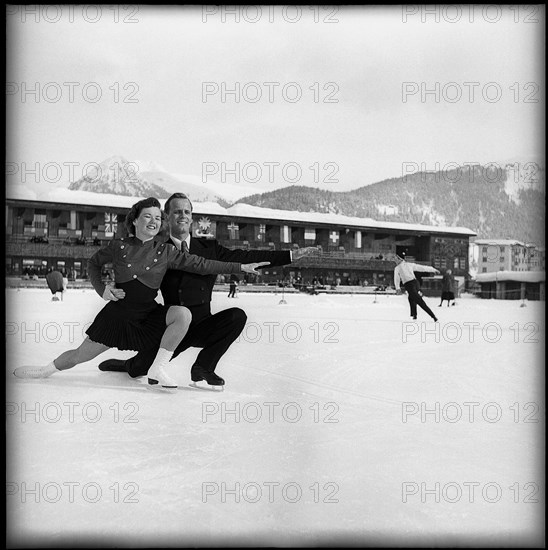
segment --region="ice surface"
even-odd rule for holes
[[[177,390],[156,390],[124,373],[101,373],[96,365],[108,357],[130,357],[133,352],[110,350],[98,359],[44,380],[17,380],[11,373],[18,365],[46,363],[81,342],[83,330],[105,303],[91,290],[68,290],[63,302],[51,302],[51,293],[39,289],[6,291],[8,494],[8,543],[14,546],[96,545],[126,547],[152,546],[439,545],[543,546],[544,495],[544,302],[497,301],[462,298],[456,307],[437,308],[438,298],[425,299],[441,320],[437,327],[420,309],[418,322],[411,323],[406,296],[285,295],[286,305],[280,304],[281,295],[240,293],[237,300],[215,292],[213,310],[239,306],[248,313],[247,329],[221,360],[216,372],[227,381],[222,394],[188,388],[190,366],[199,350],[193,348],[170,363],[171,374],[182,384]]]

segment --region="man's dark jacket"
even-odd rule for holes
[[[200,275],[179,270],[170,270],[166,272],[160,288],[166,305],[183,305],[189,308],[192,314],[192,323],[198,322],[211,314],[210,305],[212,297],[212,292],[217,275]],[[215,239],[196,238],[190,237],[190,253],[209,259],[228,262],[251,263],[267,261],[271,263],[262,269],[268,269],[273,266],[281,266],[291,263],[290,251],[236,250],[231,250],[222,246]],[[175,244],[168,238],[167,243]]]

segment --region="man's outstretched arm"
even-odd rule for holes
[[[233,262],[248,263],[268,261],[271,266],[279,266],[289,264],[301,258],[311,254],[318,250],[317,247],[308,247],[291,251],[287,250],[283,251],[247,250],[238,249],[232,250],[225,247],[217,243],[216,248],[216,258],[221,261],[228,261]]]

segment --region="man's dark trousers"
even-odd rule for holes
[[[168,269],[161,284],[161,291],[166,305],[183,305],[192,312],[192,320],[189,330],[175,351],[173,357],[190,347],[203,347],[195,363],[209,372],[213,373],[219,360],[244,329],[247,317],[241,308],[230,308],[212,315],[210,308],[212,293],[217,276],[213,274],[209,275],[201,275],[178,270]],[[228,262],[250,263],[268,261],[271,266],[281,266],[291,263],[290,251],[273,251],[229,249],[221,245],[215,240],[191,238],[190,253],[209,259]],[[133,377],[146,375],[158,351],[158,348],[141,352],[124,363],[127,371]],[[174,244],[172,240],[166,242]]]
[[[172,359],[190,347],[206,348],[201,350],[194,362],[213,374],[219,360],[241,333],[248,317],[241,308],[230,308],[191,323],[189,330],[174,352]],[[128,373],[132,378],[146,375],[157,353],[157,347],[140,353],[124,362]]]
[[[422,297],[419,293],[420,288],[417,280],[414,279],[404,284],[404,287],[408,293],[408,297],[411,309],[411,316],[416,318],[417,314],[417,304],[435,321],[436,317],[424,301]]]

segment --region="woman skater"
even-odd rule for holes
[[[442,307],[444,301],[447,300],[447,308],[451,305],[455,306],[455,296],[453,290],[453,283],[452,272],[449,268],[444,275],[442,279],[442,288],[441,301],[438,307]],[[450,304],[451,300],[454,303]]]

